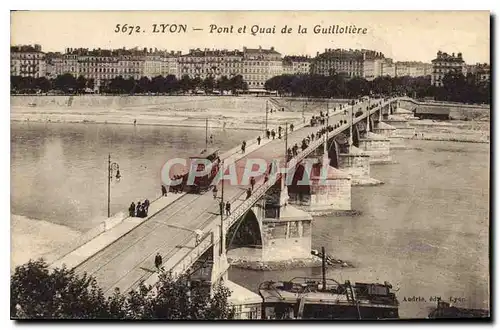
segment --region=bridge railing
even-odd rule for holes
[[[185,272],[207,251],[210,247],[216,243],[214,239],[214,231],[206,233],[204,237],[198,243],[185,257],[180,260],[170,269],[173,275],[176,276]]]
[[[176,263],[171,269],[172,274],[180,274],[188,270],[196,261],[204,253],[213,245],[218,243],[221,239],[213,231],[217,228],[217,224],[212,224],[208,229],[207,233],[196,246]],[[269,177],[269,180],[255,189],[251,196],[236,207],[232,213],[224,220],[224,230],[226,231],[248,211],[258,200],[262,198],[269,189],[281,178],[282,174],[278,173]],[[287,167],[287,171],[295,166],[316,149],[324,143],[324,139],[320,138],[310,142],[309,146],[288,162]],[[367,115],[377,111],[382,107],[393,101],[393,98],[382,103],[376,107],[367,111],[365,110],[363,116],[352,119],[354,124],[364,119]],[[331,132],[329,132],[332,136],[336,135],[343,131],[349,126],[350,121]],[[185,241],[186,245],[194,239],[191,237]],[[243,193],[236,198],[237,200],[247,193]],[[279,162],[283,163],[284,159]]]

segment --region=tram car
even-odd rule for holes
[[[210,149],[202,151],[199,155],[189,157],[188,166],[181,169],[177,169],[171,177],[172,180],[177,180],[182,178],[181,183],[175,186],[170,186],[168,191],[175,192],[198,193],[206,192],[210,187],[213,180],[219,171],[220,166],[219,149]],[[193,182],[189,182],[189,175],[190,171],[195,171],[199,172],[207,170],[208,173],[202,176],[195,176]],[[207,169],[205,169],[205,163],[199,160],[207,160],[210,162]]]

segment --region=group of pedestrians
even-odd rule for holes
[[[220,213],[221,215],[224,214],[224,209],[225,211],[226,216],[229,216],[231,213],[231,203],[228,201],[225,203],[221,200],[219,204],[220,209]]]
[[[147,198],[142,204],[141,201],[138,201],[137,206],[133,201],[131,204],[129,208],[129,216],[132,217],[136,217],[143,218],[147,217],[148,211],[150,204],[150,202]]]

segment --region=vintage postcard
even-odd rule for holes
[[[481,11],[12,11],[10,51],[11,189],[11,319],[78,319],[172,320],[176,319],[329,320],[379,320],[457,318],[490,319],[490,117],[491,105],[490,12]]]

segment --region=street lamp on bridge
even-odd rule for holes
[[[222,245],[226,243],[224,239],[224,212],[225,208],[224,199],[224,160],[222,160],[220,169],[222,177],[221,178],[221,205],[220,209],[221,213],[220,224],[220,249],[219,254],[223,256],[224,250],[224,246]],[[267,106],[266,108],[266,116],[267,114]]]
[[[114,172],[116,171],[116,173],[115,177],[117,182],[119,182],[121,177],[120,171],[119,168],[119,164],[115,162],[111,162],[111,157],[109,153],[108,156],[108,182],[107,203],[107,216],[109,219],[110,215],[110,192],[111,180],[113,177]]]

